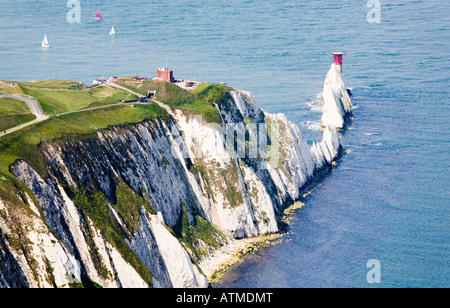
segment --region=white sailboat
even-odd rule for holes
[[[109,35],[115,35],[115,30],[113,26],[112,27],[110,31]]]
[[[47,36],[45,35],[41,45],[43,48],[50,48],[51,46],[48,41]]]

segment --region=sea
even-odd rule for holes
[[[167,66],[173,69],[175,78],[212,82],[225,82],[230,86],[252,92],[261,108],[270,113],[285,113],[289,120],[298,124],[309,143],[320,139],[321,94],[325,77],[332,61],[331,52],[344,52],[343,77],[353,96],[353,119],[347,131],[341,133],[341,140],[346,154],[303,201],[306,205],[294,213],[286,233],[277,244],[264,247],[229,269],[216,287],[250,288],[413,287],[450,287],[450,196],[449,191],[450,89],[450,1],[408,0],[386,1],[348,0],[313,1],[293,0],[232,0],[224,1],[202,0],[132,0],[128,1],[108,0],[0,0],[0,79],[22,81],[45,79],[71,79],[91,85],[93,79],[131,74],[152,78],[157,68]],[[40,47],[45,34],[52,47],[46,51]],[[99,8],[104,20],[93,20]],[[107,35],[113,25],[116,36]]]

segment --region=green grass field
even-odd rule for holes
[[[0,93],[5,94],[23,94],[22,91],[21,87],[16,83],[15,82],[6,82],[0,81]],[[12,84],[14,83],[14,87]]]
[[[20,100],[8,98],[0,98],[0,132],[5,130],[19,125],[33,120],[36,118],[31,112],[27,104]]]
[[[137,97],[127,92],[118,89],[114,89],[103,86],[102,87],[90,88],[79,90],[54,90],[31,88],[22,87],[23,93],[35,97],[40,103],[45,114],[51,115],[57,113],[69,112],[87,108],[100,106],[118,103],[122,100],[128,100],[137,99]]]
[[[196,88],[192,89],[190,92],[194,94],[200,94],[210,87],[211,85],[210,83],[200,82],[199,83]]]
[[[78,82],[67,80],[63,81],[57,80],[41,80],[39,81],[23,82],[5,81],[0,83],[0,93],[10,94],[23,94],[31,96],[38,100],[44,113],[48,115],[52,115],[56,113],[60,113],[74,111],[82,109],[119,103],[123,100],[131,100],[139,98],[121,89],[115,89],[104,86],[87,87],[83,84]]]
[[[74,89],[83,88],[87,86],[85,84],[70,80],[35,80],[37,81],[21,82],[19,83],[22,85],[28,87],[44,88],[55,89]]]

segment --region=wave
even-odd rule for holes
[[[321,129],[321,125],[320,121],[303,121],[299,123],[301,126],[309,130],[313,130],[318,131]]]

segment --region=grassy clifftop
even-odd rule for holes
[[[36,118],[31,112],[29,108],[26,103],[20,100],[9,98],[0,98],[0,132],[5,130],[19,125],[33,120]]]
[[[122,99],[127,100],[137,99],[136,96],[120,89],[111,88],[104,86],[97,86],[87,87],[83,84],[74,81],[42,80],[43,81],[23,82],[6,82],[0,83],[0,93],[23,94],[31,96],[38,100],[44,113],[48,115],[79,110],[88,108],[120,103]]]
[[[221,123],[220,113],[214,106],[214,104],[221,104],[223,101],[228,99],[228,93],[232,88],[219,84],[213,84],[201,83],[199,87],[191,91],[185,90],[174,84],[166,82],[156,82],[152,80],[148,80],[141,82],[136,82],[124,79],[119,79],[116,83],[145,96],[150,91],[155,91],[156,95],[155,98],[160,101],[173,108],[176,108],[188,113],[202,115],[207,122]]]
[[[82,109],[118,103],[123,99],[127,100],[136,99],[137,97],[121,90],[104,87],[88,88],[80,90],[54,90],[31,88],[27,88],[23,87],[23,93],[35,97],[40,103],[44,113],[49,115],[53,114],[79,110]]]

